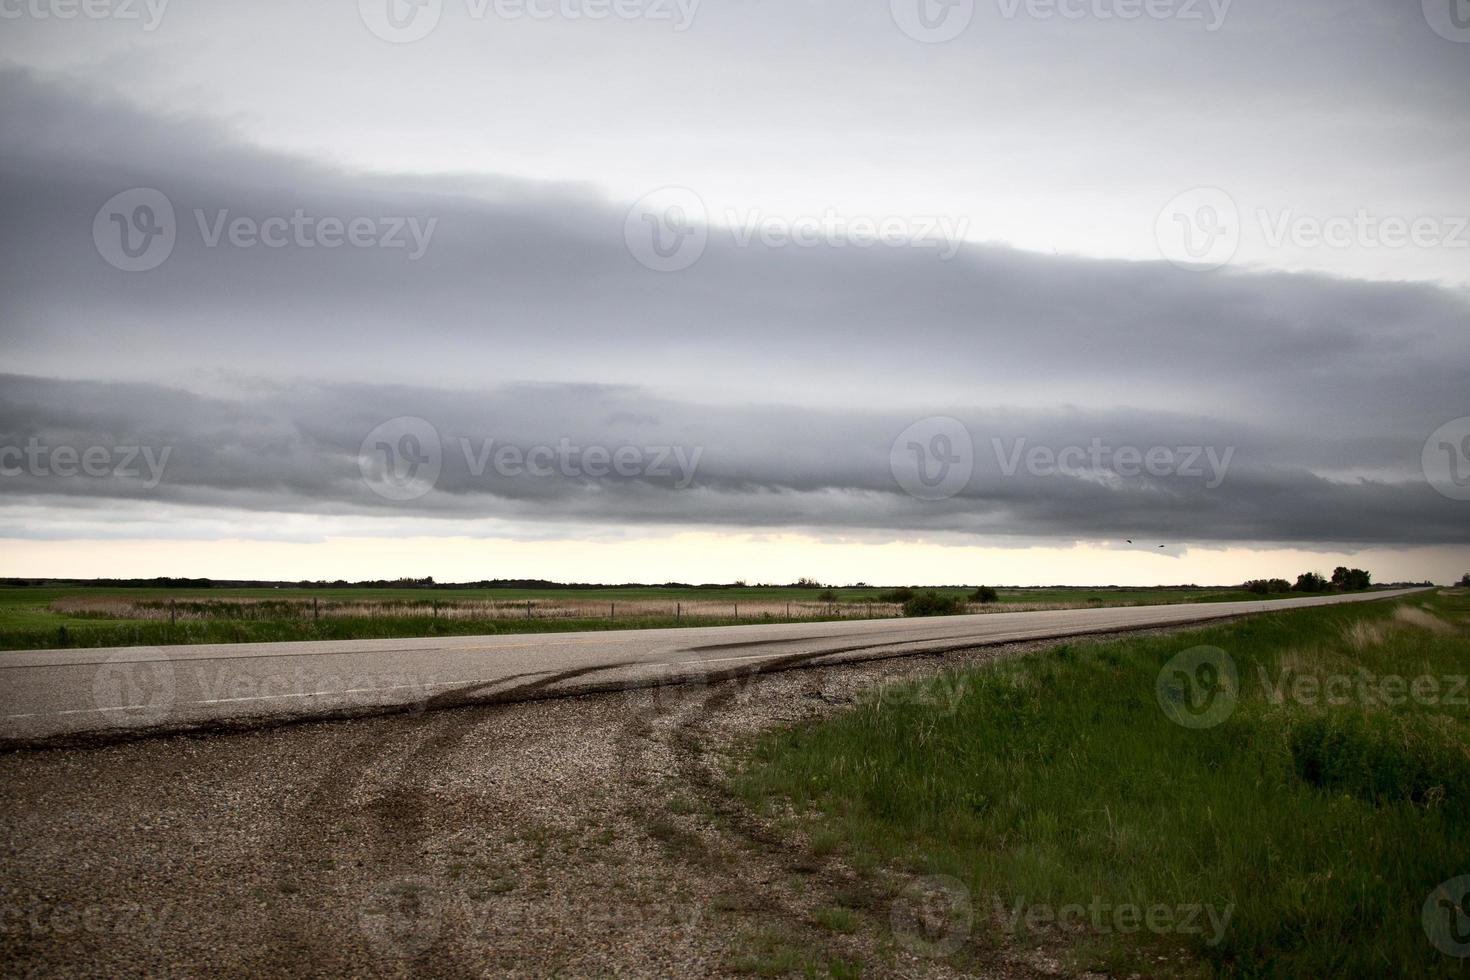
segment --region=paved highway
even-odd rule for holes
[[[825,664],[957,649],[1009,642],[1146,628],[1309,606],[1387,598],[1414,590],[1253,602],[1211,603],[1007,613],[916,619],[861,620],[706,628],[396,639],[0,652],[0,745],[11,746],[95,737],[250,725],[266,722],[436,708],[676,683],[703,683],[816,662]]]

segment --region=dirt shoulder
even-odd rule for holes
[[[9,753],[0,758],[4,860],[0,864],[0,946],[8,975],[238,975],[639,976],[810,973],[820,976],[950,976],[959,972],[942,953],[962,942],[966,975],[1035,976],[1059,969],[1043,951],[1002,949],[970,929],[956,939],[932,920],[932,900],[899,872],[862,873],[781,821],[758,818],[725,792],[722,773],[740,740],[766,727],[836,712],[878,685],[1034,648],[1015,645],[528,703],[464,707],[415,715],[316,723],[224,735],[163,738],[95,748]]]

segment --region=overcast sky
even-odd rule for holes
[[[897,0],[856,4],[707,0],[478,0],[93,4],[94,18],[60,0],[3,0],[0,14],[0,574],[622,579],[1045,582],[1221,582],[1364,562],[1381,578],[1454,578],[1470,567],[1470,37],[1444,1],[1270,3],[1259,0]]]

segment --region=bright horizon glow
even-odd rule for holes
[[[312,542],[244,540],[5,540],[0,576],[15,578],[139,578],[166,577],[285,581],[355,581],[430,576],[442,582],[529,578],[597,584],[684,582],[695,584],[735,582],[786,584],[806,575],[828,584],[915,585],[1081,586],[1232,585],[1254,578],[1288,578],[1310,569],[1329,574],[1337,564],[1367,568],[1376,582],[1417,581],[1454,582],[1470,567],[1464,548],[1373,548],[1352,552],[1311,551],[1288,548],[1185,548],[1170,556],[1089,544],[1007,548],[912,542],[823,541],[807,535],[687,532],[610,541],[565,539],[550,541],[456,537],[334,537]]]

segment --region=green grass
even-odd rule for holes
[[[739,623],[788,621],[783,616],[735,618],[734,604],[767,602],[816,603],[823,590],[770,587],[727,588],[465,589],[412,590],[376,588],[221,588],[207,589],[61,585],[27,586],[0,585],[0,649],[20,649],[379,638],[731,625]],[[294,616],[189,621],[176,624],[144,619],[105,619],[52,612],[48,606],[57,599],[80,597],[119,597],[132,601],[203,603],[228,597],[283,601],[317,598],[321,603],[362,601],[421,603],[421,607],[401,615],[366,617],[326,617],[317,622]],[[487,600],[516,602],[562,600],[608,602],[647,600],[732,603],[731,616],[649,615],[587,618],[463,619],[431,616],[427,603]],[[1201,601],[1232,601],[1262,598],[1237,589],[1159,588],[1000,589],[1000,604],[1064,602],[1111,606]],[[838,603],[850,607],[877,600],[882,588],[838,588]],[[972,587],[934,590],[943,596],[965,597]],[[830,618],[806,616],[794,619],[803,622]]]
[[[1470,670],[1470,594],[1462,590],[1386,602],[1285,612],[1181,634],[1059,646],[930,682],[962,686],[959,700],[913,696],[868,701],[836,717],[767,733],[754,743],[733,784],[756,808],[785,800],[823,832],[838,835],[856,867],[879,865],[957,878],[970,890],[977,925],[965,958],[1014,934],[1068,953],[1076,967],[1146,975],[1315,976],[1463,975],[1465,963],[1433,948],[1420,921],[1424,903],[1437,883],[1470,872],[1470,708],[1460,681]],[[1191,728],[1170,721],[1157,686],[1163,669],[1177,653],[1200,645],[1223,649],[1238,667],[1238,686],[1221,673],[1216,696],[1234,711],[1213,727]],[[1042,912],[1079,906],[1231,910],[1221,938],[1164,928],[1123,933],[1111,913],[1085,915],[1066,930],[1048,925]],[[1387,704],[1402,693],[1387,676],[1440,678],[1438,694]]]

